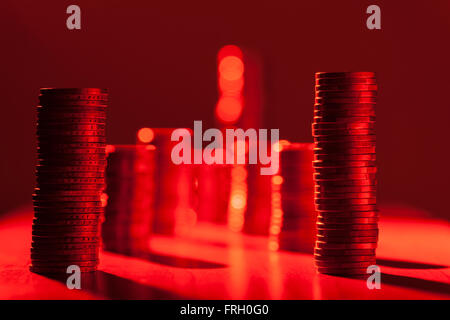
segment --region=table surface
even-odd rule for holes
[[[272,252],[267,250],[267,238],[233,233],[222,226],[199,224],[182,236],[172,237],[154,236],[149,242],[149,255],[145,260],[101,251],[99,271],[84,278],[82,290],[69,290],[63,281],[52,279],[29,272],[32,212],[29,207],[3,215],[0,221],[0,299],[450,299],[450,227],[449,222],[419,218],[392,218],[382,217],[380,223],[380,236],[377,265],[381,268],[381,289],[368,290],[365,280],[353,279],[317,274],[315,270],[312,255],[282,251]]]

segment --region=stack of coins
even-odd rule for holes
[[[158,169],[155,174],[156,185],[155,188],[155,213],[153,221],[153,231],[158,234],[171,235],[180,234],[190,230],[192,223],[196,221],[196,212],[193,210],[195,203],[194,166],[190,164],[175,164],[172,160],[172,150],[179,142],[171,140],[172,133],[176,128],[152,128],[154,134],[154,138],[152,144],[156,146],[157,153],[156,160],[156,165]],[[187,128],[184,134],[188,135],[191,134]]]
[[[77,264],[82,272],[96,271],[98,262],[99,236],[99,220],[102,212],[101,193],[104,187],[104,169],[106,164],[105,139],[106,110],[108,97],[107,90],[92,88],[66,89],[46,88],[40,90],[37,127],[38,147],[38,157],[36,169],[37,185],[33,196],[34,216],[32,229],[31,262],[30,270],[37,273],[49,274],[66,272],[68,266]]]
[[[272,175],[261,175],[260,171],[261,169],[261,165],[248,165],[247,168],[247,206],[244,215],[244,219],[243,232],[249,234],[266,236],[270,234],[271,211]]]
[[[102,226],[103,249],[134,256],[148,252],[148,242],[151,232],[154,201],[155,147],[151,145],[107,145],[106,187],[107,203],[105,210],[105,220]]]
[[[368,266],[375,264],[375,253],[378,237],[378,213],[376,199],[376,162],[375,107],[377,92],[375,74],[371,72],[345,72],[333,73],[321,72],[316,74],[314,121],[312,128],[315,144],[314,155],[315,205],[318,212],[317,225],[318,229],[315,253],[315,261],[320,273],[348,276],[365,275]]]
[[[314,187],[312,162],[313,158],[313,143],[292,143],[281,148],[280,153],[281,200],[282,220],[281,230],[278,236],[279,244],[279,249],[293,251],[313,253],[316,229],[315,227],[316,217],[314,207]]]
[[[209,222],[223,225],[227,223],[227,214],[230,191],[231,177],[231,166],[224,164],[204,164],[197,165],[195,175],[197,188],[196,201],[196,209],[198,221]]]

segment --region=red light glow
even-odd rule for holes
[[[244,65],[241,59],[235,56],[227,56],[220,61],[219,66],[219,71],[220,77],[226,80],[233,81],[241,79],[243,75],[244,69]]]
[[[237,46],[229,45],[221,49],[218,54],[218,82],[220,93],[220,97],[216,107],[216,116],[219,121],[223,123],[230,124],[236,123],[239,119],[242,113],[243,107],[242,91],[244,84],[244,67],[242,51]]]
[[[219,119],[223,122],[228,123],[232,123],[236,122],[239,118],[242,112],[243,106],[240,98],[232,97],[222,97],[218,102],[216,109],[216,114]]]
[[[150,128],[141,128],[138,132],[137,136],[138,136],[139,141],[143,143],[150,143],[154,138],[154,133],[152,129]]]

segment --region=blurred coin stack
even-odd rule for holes
[[[316,221],[316,216],[314,206],[314,187],[312,162],[313,158],[313,143],[292,143],[282,147],[280,151],[280,177],[281,187],[280,191],[281,199],[282,220],[281,229],[278,237],[279,249],[286,250],[312,253],[314,248],[316,229],[315,225]]]
[[[152,128],[154,134],[154,138],[152,144],[156,146],[156,165],[158,169],[155,174],[156,187],[155,188],[155,213],[153,221],[153,232],[166,235],[182,234],[189,231],[191,226],[196,223],[196,212],[194,211],[195,201],[194,166],[189,164],[175,164],[172,160],[172,150],[179,142],[171,140],[172,133],[176,128]],[[182,136],[191,134],[190,129],[185,129]]]
[[[231,166],[224,164],[204,164],[197,165],[195,175],[197,188],[196,203],[197,220],[200,221],[214,223],[223,225],[227,223],[227,214],[230,191],[231,177]]]
[[[247,206],[244,215],[244,219],[243,232],[249,234],[266,236],[270,234],[271,212],[272,175],[261,175],[260,171],[262,166],[257,164],[253,165],[248,165],[246,169],[247,171]]]
[[[378,213],[376,199],[376,162],[375,109],[377,90],[375,74],[371,72],[342,72],[336,73],[318,72],[316,76],[314,118],[312,129],[315,143],[314,154],[315,203],[318,214],[317,221],[317,238],[315,250],[315,262],[320,273],[350,276],[365,275],[368,266],[375,264],[375,253],[378,237]]]
[[[34,216],[32,231],[31,258],[31,271],[44,274],[65,273],[69,265],[78,265],[82,272],[96,271],[98,262],[99,236],[99,220],[102,212],[101,193],[104,188],[104,169],[106,164],[105,141],[106,110],[108,99],[107,91],[103,89],[89,88],[59,89],[53,88],[40,89],[37,127],[38,149],[38,157],[36,169],[36,188],[33,196]]]
[[[103,248],[107,250],[135,256],[148,252],[148,241],[151,233],[154,199],[155,147],[151,145],[107,145],[106,187],[107,203],[105,210],[105,220],[102,226],[102,232]]]

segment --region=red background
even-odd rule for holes
[[[235,44],[259,53],[264,64],[266,128],[280,128],[281,137],[297,141],[312,141],[310,130],[313,100],[313,79],[315,71],[376,71],[379,79],[379,101],[377,113],[380,202],[404,204],[428,211],[433,215],[448,219],[449,163],[448,123],[450,108],[448,100],[449,84],[449,1],[230,1],[187,1],[169,2],[133,1],[31,1],[2,0],[0,4],[1,76],[0,153],[0,213],[23,203],[30,203],[34,179],[36,102],[39,88],[48,86],[67,87],[105,87],[110,89],[112,100],[109,112],[108,143],[133,143],[136,129],[143,126],[163,127],[192,126],[194,120],[204,120],[204,127],[213,125],[213,112],[217,97],[216,72],[216,54],[222,45]],[[66,27],[66,6],[77,3],[82,8],[82,31],[69,31]],[[367,31],[365,10],[370,3],[381,6],[382,31]]]

